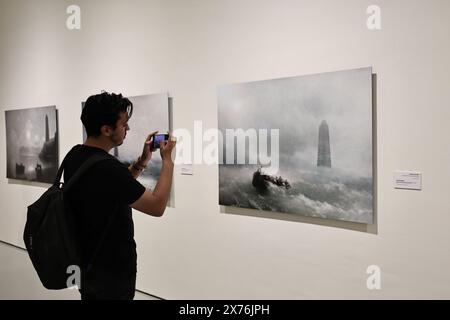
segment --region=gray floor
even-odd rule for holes
[[[25,250],[0,242],[0,300],[80,300],[80,296],[77,290],[67,290],[51,291],[44,288],[40,282],[28,256]],[[155,298],[140,292],[136,292],[135,300],[155,300]]]

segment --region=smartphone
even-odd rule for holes
[[[153,138],[152,149],[155,150],[160,148],[160,145],[162,141],[168,141],[169,139],[169,134],[155,134]]]

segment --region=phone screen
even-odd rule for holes
[[[154,137],[153,145],[153,149],[156,149],[160,148],[160,143],[168,139],[168,135],[166,134],[156,134]]]

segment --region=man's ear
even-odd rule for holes
[[[113,129],[110,126],[104,125],[101,128],[101,134],[106,136],[109,137],[113,134],[112,133]]]

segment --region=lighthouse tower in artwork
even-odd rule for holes
[[[45,115],[45,142],[48,142],[50,139],[49,126],[49,122],[48,117],[49,116]]]
[[[319,127],[318,153],[317,164],[318,167],[326,167],[331,168],[331,162],[330,145],[329,128],[327,123],[324,119]]]

